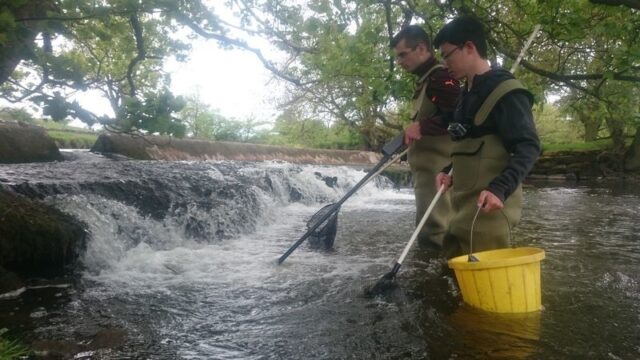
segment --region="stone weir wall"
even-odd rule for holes
[[[380,161],[381,155],[373,152],[361,151],[306,149],[289,148],[266,145],[185,139],[180,139],[156,136],[139,137],[117,134],[101,134],[96,142],[91,151],[102,153],[123,155],[134,159],[147,160],[224,160],[247,161],[279,160],[299,164],[350,165],[365,165],[374,164]]]
[[[16,122],[8,122],[0,121],[0,163],[44,162],[49,161],[62,160],[62,157],[56,144],[47,134],[44,128],[37,126]]]

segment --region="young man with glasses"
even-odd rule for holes
[[[420,26],[411,25],[402,29],[392,40],[390,44],[398,64],[406,71],[417,76],[413,101],[412,123],[405,128],[405,143],[409,145],[408,161],[411,167],[416,201],[416,223],[418,223],[437,192],[433,179],[440,170],[450,162],[451,141],[447,132],[447,117],[451,115],[460,91],[459,82],[451,77],[440,63],[435,58],[428,35]],[[427,248],[435,246],[439,249],[445,235],[451,210],[449,198],[445,195],[440,199],[422,230],[418,239],[420,245]]]
[[[491,67],[487,60],[487,43],[482,24],[472,16],[460,16],[447,24],[438,32],[433,44],[439,48],[449,73],[456,79],[466,82],[448,129],[453,141],[451,165],[442,169],[436,178],[436,186],[452,187],[451,199],[454,212],[444,244],[445,255],[452,257],[473,252],[509,247],[511,242],[511,230],[520,221],[522,205],[522,181],[532,168],[540,153],[540,146],[531,109],[533,102],[533,95],[506,70]],[[447,175],[453,165],[453,176]],[[469,244],[473,230],[473,244]]]

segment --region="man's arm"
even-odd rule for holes
[[[531,108],[531,99],[523,91],[515,91],[505,95],[496,105],[490,115],[496,122],[498,133],[506,149],[511,155],[502,173],[491,181],[487,189],[503,202],[511,195],[532,169],[540,154],[540,142],[536,131]]]

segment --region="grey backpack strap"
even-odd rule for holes
[[[423,85],[417,101],[414,105],[414,110],[411,116],[411,120],[415,120],[422,106],[423,101],[425,100],[426,94],[426,89],[429,85],[425,83]],[[418,83],[424,83],[429,76],[438,69],[444,68],[444,66],[440,64],[437,64],[427,71],[418,81]]]
[[[474,118],[474,125],[478,126],[482,124],[486,119],[496,104],[503,96],[512,91],[518,89],[526,89],[521,82],[515,79],[508,79],[499,84],[489,95],[485,100],[476,114]]]

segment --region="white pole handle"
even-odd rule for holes
[[[400,257],[397,262],[398,264],[402,264],[409,251],[429,216],[436,204],[439,199],[444,192],[444,185],[441,185],[436,195],[435,195],[428,208],[425,212],[419,223],[413,233],[408,243],[405,247]],[[448,174],[450,176],[452,175],[453,169],[451,169]]]
[[[535,38],[540,30],[541,26],[540,24],[537,24],[534,28],[533,32],[531,33],[524,46],[510,70],[511,73],[513,74],[517,68],[524,55],[526,51],[530,46],[532,42]]]

